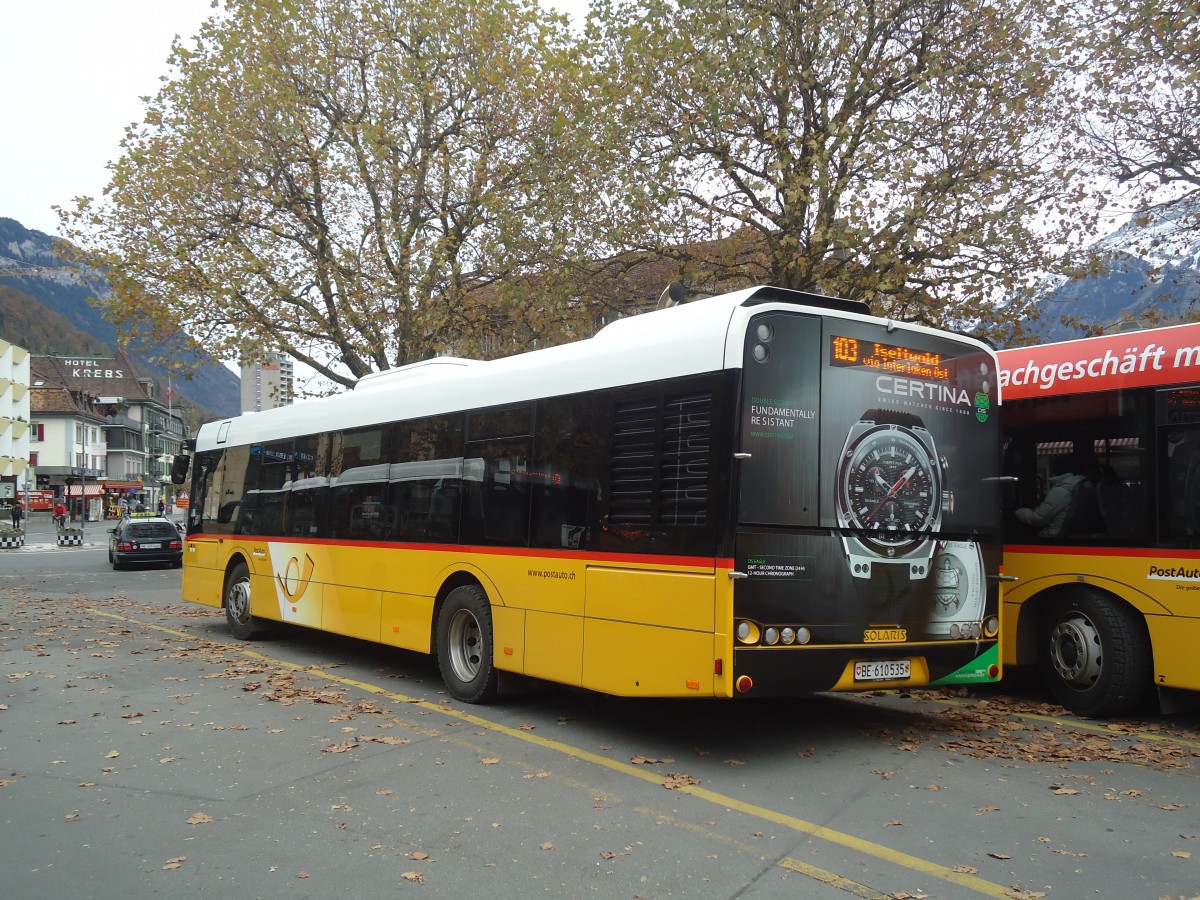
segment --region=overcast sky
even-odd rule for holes
[[[57,235],[57,220],[52,205],[73,209],[75,196],[100,196],[108,182],[106,164],[118,157],[125,126],[140,120],[143,108],[140,98],[157,93],[175,35],[189,39],[212,12],[210,0],[0,0],[0,191],[0,217],[14,218],[28,228]],[[541,0],[547,6],[566,11],[586,9],[586,0]]]

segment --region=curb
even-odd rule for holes
[[[105,545],[90,540],[71,544],[59,544],[53,541],[48,541],[36,543],[6,544],[0,544],[0,550],[41,551],[63,549],[83,549],[100,547]]]

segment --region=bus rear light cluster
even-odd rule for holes
[[[811,639],[811,632],[805,626],[796,627],[786,626],[782,627],[770,626],[761,629],[758,625],[748,620],[742,620],[737,623],[736,630],[736,636],[740,643],[749,645],[762,643],[769,646],[780,645],[807,644]]]
[[[999,622],[997,616],[990,616],[981,623],[977,622],[965,623],[954,623],[950,625],[949,634],[952,639],[958,639],[977,640],[981,637],[994,638],[999,630]]]

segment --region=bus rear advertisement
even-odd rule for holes
[[[204,425],[197,436],[191,475],[183,599],[224,609],[234,635],[248,639],[279,621],[436,655],[448,689],[461,701],[493,699],[502,670],[620,696],[741,697],[992,682],[999,678],[1000,442],[998,370],[994,352],[971,338],[871,317],[862,303],[758,287],[619,320],[588,340],[488,362],[443,357],[366,377],[346,394]]]

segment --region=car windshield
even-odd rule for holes
[[[160,521],[162,522],[148,522],[132,523],[126,527],[125,536],[132,538],[178,538],[178,532],[170,522]]]

